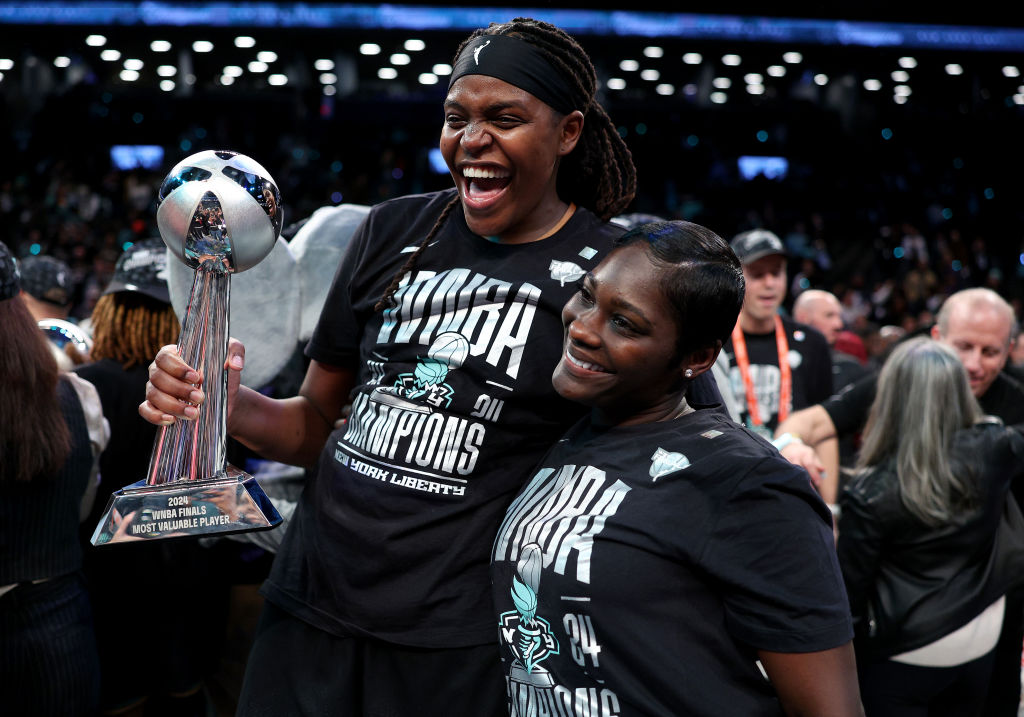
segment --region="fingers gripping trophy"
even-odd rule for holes
[[[234,152],[210,150],[189,156],[170,171],[159,190],[157,220],[161,237],[172,253],[196,272],[177,348],[184,361],[202,373],[207,397],[194,421],[178,421],[158,431],[147,475],[138,482],[114,492],[90,541],[95,545],[141,540],[229,533],[274,528],[282,519],[253,477],[226,462],[227,354],[231,275],[253,267],[271,252],[281,232],[283,218],[279,190],[268,172],[251,158]]]

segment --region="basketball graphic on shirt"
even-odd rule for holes
[[[468,357],[470,348],[469,341],[462,335],[456,332],[445,332],[436,337],[426,353],[428,358],[445,365],[450,369],[455,369],[461,366]]]

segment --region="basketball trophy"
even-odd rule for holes
[[[281,523],[281,516],[252,476],[226,462],[227,352],[231,275],[253,267],[272,251],[283,227],[279,190],[268,172],[251,158],[231,151],[211,151],[196,153],[176,165],[163,181],[158,198],[157,221],[161,237],[171,252],[195,273],[177,350],[185,362],[203,374],[206,397],[194,421],[178,420],[159,429],[146,477],[113,493],[90,541],[96,546],[130,541],[213,535],[270,529]]]

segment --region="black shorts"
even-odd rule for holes
[[[339,637],[316,628],[267,602],[250,654],[238,706],[238,717],[288,716],[359,717],[505,717],[508,713],[497,639],[493,645],[450,649],[426,649],[403,646],[363,637]]]

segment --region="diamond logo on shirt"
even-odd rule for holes
[[[655,483],[659,478],[684,469],[690,465],[689,459],[683,454],[676,452],[671,452],[659,447],[652,456],[652,462],[649,473]]]
[[[572,262],[568,262],[557,260],[552,260],[549,266],[550,274],[552,279],[559,281],[561,286],[564,286],[566,282],[572,282],[582,278],[587,272],[576,264]]]

